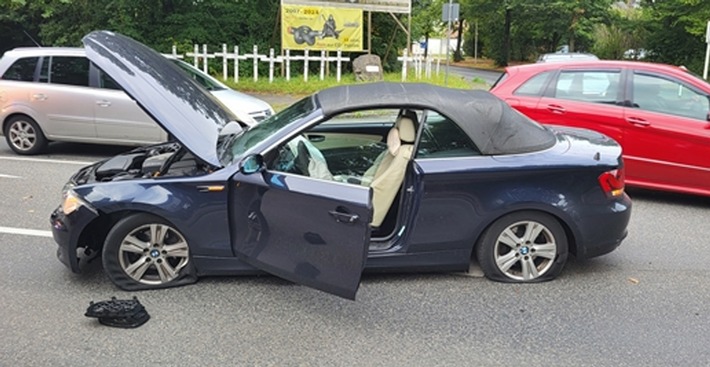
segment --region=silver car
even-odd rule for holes
[[[561,62],[576,61],[585,61],[600,60],[597,56],[587,53],[579,53],[559,52],[554,53],[547,53],[539,56],[536,62],[539,63]]]
[[[168,136],[114,81],[86,58],[84,50],[80,48],[18,48],[5,53],[0,60],[0,119],[3,133],[10,148],[18,154],[36,154],[42,151],[50,141],[60,141],[139,146],[167,141]],[[182,61],[174,60],[178,65],[215,96],[245,124],[252,125],[271,115],[274,111],[269,104],[256,98],[232,90],[221,83]]]

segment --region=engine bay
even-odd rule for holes
[[[104,182],[144,178],[190,176],[201,175],[210,172],[210,166],[203,163],[178,143],[172,142],[159,145],[139,148],[87,167],[78,172],[73,179],[77,185],[93,182]]]

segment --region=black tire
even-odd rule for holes
[[[303,38],[303,36],[300,31],[297,30],[294,34],[294,41],[299,45],[304,43],[305,42]]]
[[[32,155],[40,153],[46,148],[48,142],[42,131],[36,121],[30,117],[25,115],[18,115],[9,119],[3,132],[5,136],[8,146],[16,153],[22,155]]]
[[[316,37],[312,35],[308,35],[304,37],[305,42],[310,46],[312,46],[314,45],[316,41]]]
[[[122,219],[115,224],[108,234],[104,246],[102,256],[103,267],[114,284],[127,291],[164,288],[193,283],[197,280],[191,259],[188,244],[184,237],[172,224],[161,218],[147,214],[135,214]]]
[[[548,281],[553,279],[562,271],[568,255],[568,241],[565,231],[557,219],[545,213],[533,211],[522,211],[509,214],[498,219],[485,230],[476,244],[476,256],[485,276],[491,280],[510,283],[524,283]]]

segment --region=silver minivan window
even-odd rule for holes
[[[0,79],[6,80],[23,81],[27,81],[29,82],[34,81],[34,77],[36,69],[39,59],[38,57],[29,57],[16,60],[7,70]]]

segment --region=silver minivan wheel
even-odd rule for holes
[[[17,153],[25,155],[36,154],[45,148],[47,141],[37,123],[31,118],[27,116],[15,116],[8,121],[4,132],[7,142],[11,149]]]

